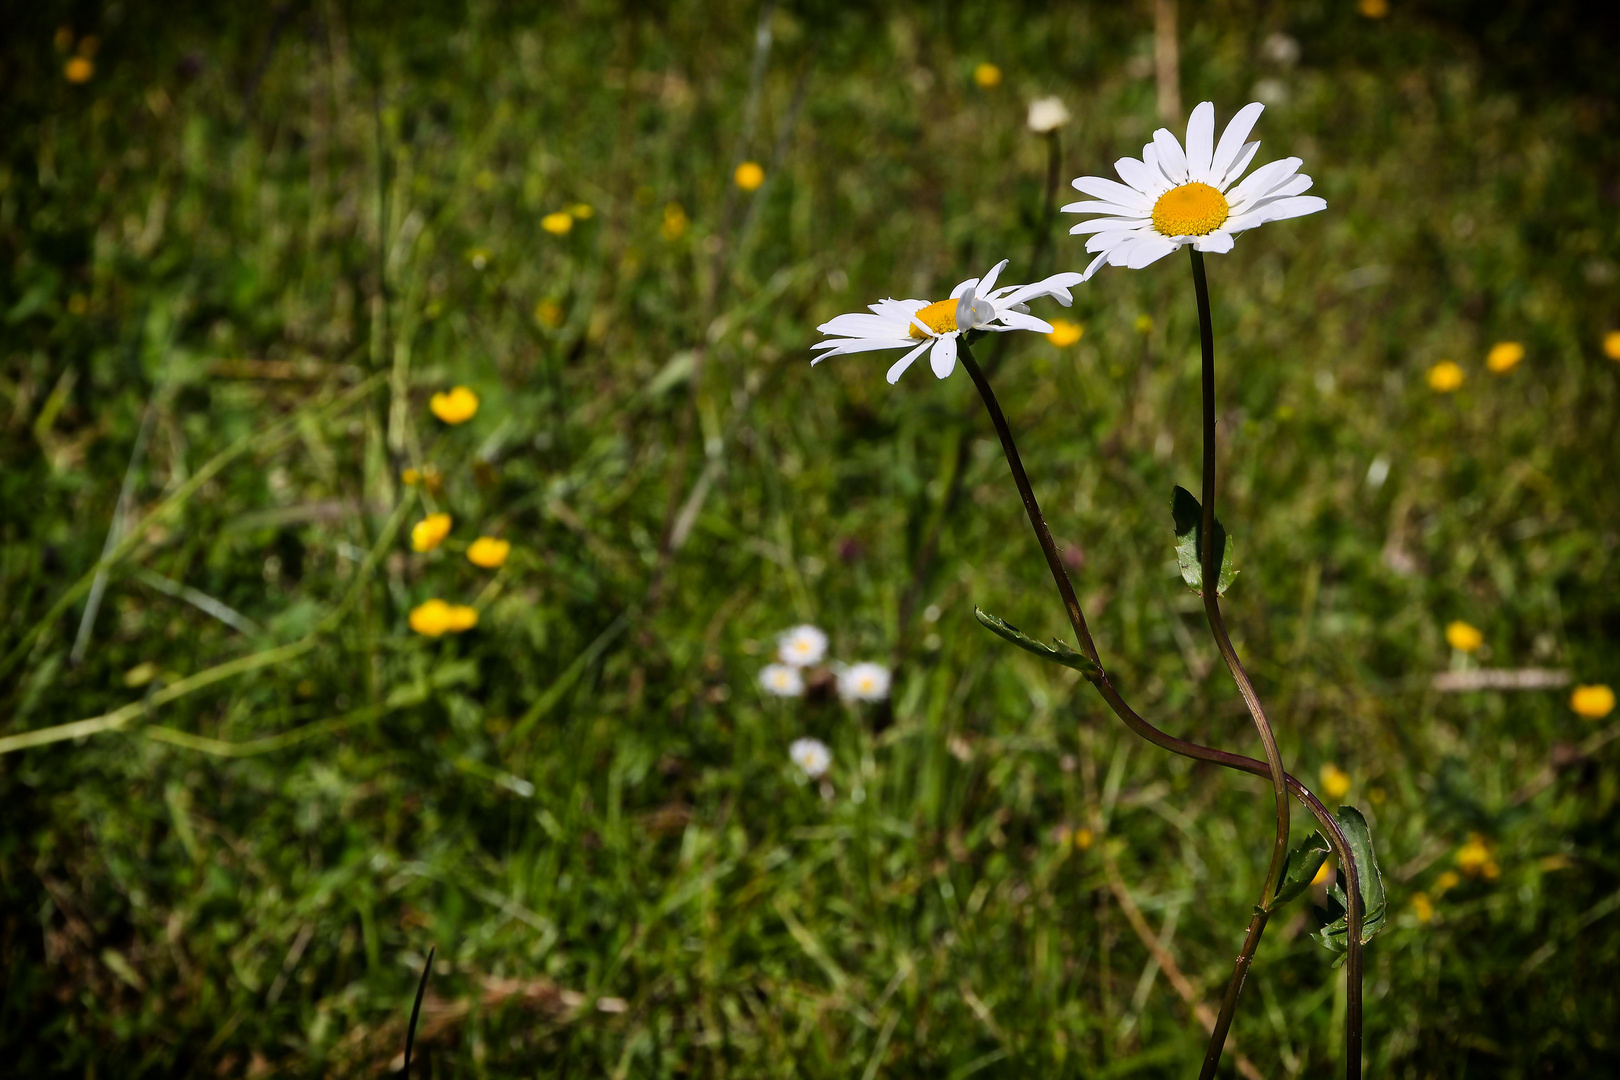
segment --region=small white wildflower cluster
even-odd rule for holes
[[[832,759],[831,750],[823,743],[815,738],[805,737],[795,740],[790,746],[790,758],[811,779],[817,779],[823,776],[829,769]]]
[[[806,624],[791,628],[778,637],[777,661],[763,668],[759,676],[760,687],[769,695],[781,697],[801,697],[807,688],[806,673],[822,665],[827,653],[828,639],[826,633],[817,627]],[[833,662],[831,669],[840,698],[849,701],[880,701],[888,697],[891,684],[891,674],[888,668],[878,662],[864,661],[849,665]]]

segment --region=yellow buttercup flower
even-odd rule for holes
[[[1079,341],[1083,335],[1084,329],[1082,324],[1062,319],[1055,319],[1050,323],[1053,327],[1052,332],[1046,335],[1053,345],[1060,347],[1066,347]]]
[[[1002,71],[997,65],[987,62],[981,62],[976,67],[973,75],[975,83],[981,88],[989,89],[999,85],[1002,80]]]
[[[1484,875],[1491,876],[1486,868],[1495,866],[1490,851],[1481,835],[1473,832],[1467,842],[1458,849],[1455,855],[1455,862],[1463,874],[1472,877]]]
[[[459,424],[471,419],[477,413],[479,406],[479,398],[473,391],[464,386],[456,386],[449,391],[437,393],[432,396],[429,403],[430,409],[437,418],[448,424]]]
[[[568,208],[567,212],[578,220],[585,220],[594,216],[594,208],[589,204],[581,202],[573,204]]]
[[[1083,827],[1075,830],[1073,837],[1073,843],[1078,850],[1084,851],[1089,849],[1095,841],[1095,835],[1091,829]]]
[[[463,605],[452,605],[435,597],[412,609],[408,621],[412,630],[425,636],[438,637],[444,634],[461,632],[474,628],[478,622],[478,614],[475,608]]]
[[[1389,12],[1389,5],[1388,0],[1358,0],[1358,10],[1361,15],[1370,19],[1380,19],[1386,17]]]
[[[1352,786],[1352,779],[1349,774],[1333,763],[1322,765],[1319,776],[1324,795],[1333,800],[1345,798]]]
[[[734,181],[739,188],[747,192],[756,191],[765,181],[765,171],[758,163],[751,161],[746,161],[738,165],[734,173]]]
[[[1573,710],[1581,717],[1591,720],[1599,719],[1607,715],[1614,709],[1616,701],[1615,694],[1612,688],[1605,684],[1577,685],[1571,696],[1570,703]]]
[[[1612,330],[1605,334],[1603,344],[1603,350],[1606,356],[1612,360],[1620,361],[1620,330]]]
[[[1508,372],[1526,356],[1524,346],[1518,342],[1506,341],[1495,344],[1487,354],[1486,365],[1491,372],[1499,374]]]
[[[675,202],[671,202],[666,205],[660,230],[661,234],[666,240],[673,241],[680,239],[686,232],[690,224],[688,216],[680,204]]]
[[[1152,317],[1144,313],[1137,316],[1134,323],[1134,327],[1137,333],[1145,335],[1150,334],[1153,328],[1153,322]]]
[[[1466,622],[1458,620],[1448,624],[1445,631],[1446,641],[1456,650],[1470,653],[1480,649],[1484,640],[1481,631]]]
[[[540,224],[544,230],[555,235],[566,235],[572,228],[575,220],[573,215],[566,211],[559,211],[543,216]]]
[[[68,60],[63,69],[64,77],[70,82],[76,84],[82,84],[89,81],[94,75],[94,63],[85,56],[75,56]]]
[[[450,532],[453,521],[448,513],[432,513],[412,527],[411,542],[413,550],[422,553],[431,551],[440,545]]]
[[[563,324],[565,317],[564,308],[556,301],[547,297],[538,302],[534,310],[534,317],[541,325],[555,329]]]
[[[1324,885],[1329,881],[1335,871],[1335,861],[1332,857],[1325,859],[1314,876],[1311,883],[1313,886]]]
[[[1453,361],[1446,360],[1438,363],[1429,369],[1427,376],[1428,385],[1436,392],[1447,393],[1457,390],[1465,381],[1465,374],[1462,368]]]
[[[1414,915],[1420,923],[1426,924],[1432,920],[1434,915],[1434,905],[1427,894],[1420,892],[1413,895],[1411,905]]]
[[[503,565],[511,550],[511,541],[482,535],[470,545],[467,551],[469,561],[482,568],[497,568]]]
[[[1435,895],[1439,896],[1460,884],[1462,877],[1455,871],[1448,870],[1441,873],[1436,880],[1434,888]]]

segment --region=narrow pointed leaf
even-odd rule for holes
[[[982,611],[976,607],[975,616],[978,621],[997,635],[1035,655],[1078,671],[1088,679],[1094,681],[1102,676],[1101,669],[1086,656],[1056,637],[1050,646],[1030,637],[998,617]]]
[[[1283,878],[1273,905],[1273,910],[1291,901],[1309,887],[1331,851],[1331,846],[1320,831],[1314,831],[1289,853]]]
[[[1383,928],[1387,919],[1387,902],[1369,828],[1364,818],[1356,808],[1342,805],[1335,815],[1356,862],[1364,913],[1361,940],[1364,945]],[[1319,942],[1334,952],[1343,952],[1347,949],[1348,929],[1348,902],[1342,886],[1336,884],[1330,895],[1346,910],[1337,920],[1325,926],[1314,935]]]
[[[1176,486],[1173,493],[1172,510],[1175,528],[1177,560],[1184,580],[1194,591],[1202,593],[1202,566],[1200,552],[1202,525],[1202,509],[1199,500],[1184,488]],[[1237,573],[1235,566],[1234,543],[1217,518],[1215,524],[1215,542],[1222,553],[1217,595],[1225,595]]]

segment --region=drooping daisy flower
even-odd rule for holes
[[[1071,234],[1093,234],[1085,247],[1098,255],[1083,273],[1087,279],[1104,263],[1138,270],[1189,243],[1200,252],[1223,253],[1232,250],[1235,234],[1268,222],[1306,215],[1326,208],[1324,199],[1303,194],[1312,184],[1310,177],[1298,172],[1302,159],[1291,157],[1268,163],[1238,182],[1259,149],[1259,140],[1245,142],[1265,106],[1256,102],[1241,108],[1216,143],[1213,104],[1205,101],[1194,109],[1188,123],[1185,149],[1168,129],[1158,129],[1140,159],[1122,157],[1114,165],[1124,184],[1100,177],[1078,177],[1072,186],[1093,199],[1063,206],[1065,212],[1101,215],[1071,228]]]
[[[796,697],[802,695],[804,688],[803,678],[799,668],[787,664],[773,663],[760,670],[759,681],[762,689],[771,696],[786,697]]]
[[[812,360],[813,365],[831,356],[888,349],[908,349],[907,353],[887,370],[887,381],[892,385],[924,351],[931,349],[930,362],[936,377],[943,379],[955,370],[958,335],[971,330],[990,331],[1027,330],[1045,334],[1053,333],[1054,326],[1029,314],[1027,301],[1050,295],[1066,308],[1073,302],[1069,287],[1083,280],[1079,273],[1061,273],[1031,284],[995,287],[998,276],[1009,260],[1001,260],[983,279],[969,279],[956,286],[948,299],[938,301],[885,299],[868,307],[871,314],[847,312],[817,327],[828,338],[811,346],[825,351]]]
[[[861,662],[842,669],[838,674],[838,690],[841,698],[851,701],[880,701],[888,696],[891,683],[891,673],[885,666],[874,662]]]
[[[825,657],[828,641],[826,633],[814,626],[806,624],[794,627],[780,635],[778,655],[782,663],[796,667],[807,667],[818,663]]]
[[[790,757],[812,780],[824,775],[830,766],[832,758],[830,749],[823,743],[813,738],[799,738],[790,745]]]

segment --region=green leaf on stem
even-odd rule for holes
[[[1173,493],[1172,510],[1175,528],[1177,560],[1184,580],[1195,592],[1202,593],[1203,581],[1200,551],[1202,527],[1202,509],[1199,500],[1183,487],[1176,486]],[[1224,596],[1237,573],[1234,564],[1234,543],[1217,518],[1214,527],[1216,544],[1222,552],[1217,594]]]
[[[1034,639],[999,618],[975,607],[975,617],[983,625],[999,636],[1025,650],[1043,658],[1078,671],[1089,680],[1095,681],[1103,676],[1101,669],[1085,655],[1056,637],[1050,646]]]
[[[1364,945],[1384,927],[1387,916],[1386,898],[1369,828],[1362,814],[1352,806],[1341,806],[1335,815],[1356,863],[1364,912],[1361,941]],[[1342,885],[1336,882],[1329,894],[1344,911],[1335,921],[1325,926],[1313,936],[1332,952],[1346,952],[1348,939],[1348,901]]]
[[[1272,907],[1272,911],[1289,902],[1308,888],[1331,852],[1331,846],[1318,829],[1309,835],[1289,853],[1282,881]]]

